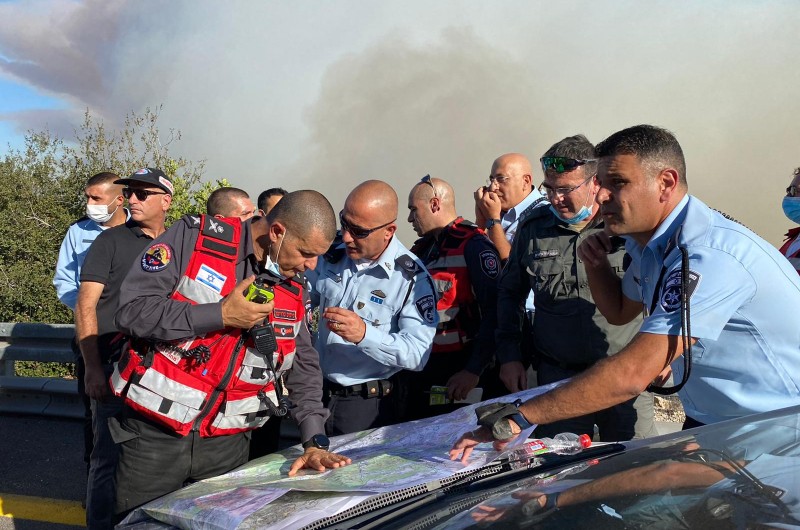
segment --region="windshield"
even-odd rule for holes
[[[657,443],[634,442],[630,451],[600,460],[590,459],[543,473],[532,470],[524,479],[487,490],[476,484],[468,492],[455,495],[447,501],[396,520],[381,528],[426,528],[449,529],[482,528],[648,528],[800,528],[800,406],[779,414],[759,415],[757,421],[744,419],[688,431]]]

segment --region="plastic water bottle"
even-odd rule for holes
[[[592,443],[591,438],[585,434],[579,435],[572,433],[561,433],[551,438],[532,439],[525,444],[527,453],[534,455],[551,452],[556,454],[569,455],[579,453],[584,449],[590,447]]]

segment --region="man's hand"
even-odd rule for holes
[[[326,319],[326,324],[329,330],[350,342],[357,344],[363,340],[366,332],[366,324],[362,318],[354,312],[350,310],[338,307],[327,307],[322,314],[323,319]]]
[[[481,443],[493,442],[493,448],[498,451],[502,451],[508,444],[514,440],[521,431],[520,427],[513,421],[507,418],[500,421],[508,421],[514,435],[507,440],[501,441],[495,440],[489,430],[485,427],[481,427],[463,434],[456,442],[453,447],[449,452],[450,460],[460,459],[463,464],[467,463],[469,457],[475,446]]]
[[[488,190],[488,188],[481,186],[474,192],[476,220],[476,225],[483,229],[488,219],[501,219],[501,204],[497,194]]]
[[[265,320],[273,310],[274,305],[273,301],[263,304],[254,303],[245,299],[244,294],[249,286],[254,282],[256,276],[250,276],[238,284],[222,301],[222,311],[223,325],[226,327],[233,327],[241,329],[249,329]]]
[[[610,264],[607,255],[611,252],[613,247],[609,236],[604,232],[598,232],[587,237],[579,246],[577,250],[578,257],[582,260],[587,267],[596,268],[609,268]]]
[[[310,469],[320,471],[342,467],[351,464],[351,459],[347,457],[321,449],[314,447],[310,447],[305,450],[304,454],[297,458],[292,464],[287,476],[293,476],[301,469]]]
[[[479,376],[472,373],[466,370],[461,370],[449,378],[447,382],[448,393],[448,397],[455,401],[466,399],[469,392],[476,387],[479,381]]]
[[[501,365],[499,377],[510,393],[514,393],[528,389],[527,372],[523,364],[518,361],[512,361]]]
[[[104,401],[110,394],[109,382],[101,365],[96,365],[87,363],[85,369],[85,374],[84,378],[86,395],[92,399],[99,401]]]

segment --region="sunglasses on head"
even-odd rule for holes
[[[434,196],[438,198],[435,186],[432,182],[432,181],[430,174],[426,175],[421,179],[420,183],[427,184],[432,188]]]
[[[384,228],[395,222],[394,220],[377,227],[369,229],[357,226],[347,222],[343,216],[343,210],[339,212],[340,223],[343,232],[345,231],[351,234],[354,239],[364,239],[377,230]]]
[[[597,159],[577,159],[566,157],[542,157],[540,160],[544,173],[550,168],[558,173],[562,173],[571,171],[582,165],[593,162],[597,162]]]
[[[136,188],[123,188],[122,193],[123,197],[128,201],[133,195],[140,201],[145,201],[151,195],[166,195],[166,192],[159,192],[147,190]]]

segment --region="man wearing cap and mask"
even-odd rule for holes
[[[577,247],[587,237],[604,229],[595,200],[599,187],[595,177],[597,170],[594,147],[582,134],[566,138],[552,146],[541,159],[545,178],[541,189],[550,202],[549,208],[536,208],[521,224],[507,264],[500,277],[498,291],[498,310],[497,355],[501,365],[501,379],[511,391],[526,389],[523,361],[519,346],[523,302],[532,290],[536,301],[536,313],[533,323],[533,348],[539,360],[537,375],[539,386],[576,376],[599,360],[616,353],[629,342],[641,325],[641,315],[624,326],[611,326],[594,304],[583,263],[577,256]],[[603,441],[626,440],[654,435],[653,396],[648,392],[619,405],[586,416],[539,426],[535,435],[543,437],[565,432],[593,435],[595,423]],[[621,278],[627,263],[623,239],[616,238],[609,259],[616,274]]]
[[[113,183],[120,178],[117,174],[110,172],[102,172],[94,175],[87,181],[84,190],[86,201],[86,215],[71,225],[61,245],[53,281],[59,300],[74,312],[77,301],[80,282],[80,273],[89,247],[100,233],[125,222],[129,214],[123,206],[122,185]],[[72,340],[72,348],[75,355],[76,373],[78,384],[78,393],[84,405],[85,418],[84,429],[84,459],[88,470],[93,441],[90,400],[86,393],[84,384],[85,366],[76,340]]]
[[[142,253],[124,282],[115,323],[132,338],[111,379],[114,392],[126,401],[119,419],[111,422],[111,428],[120,449],[117,483],[116,510],[120,516],[142,504],[195,481],[223,474],[247,461],[251,431],[263,425],[270,417],[290,414],[298,422],[304,451],[289,467],[289,476],[304,468],[321,471],[351,463],[348,458],[329,452],[323,426],[328,413],[322,406],[322,376],[317,352],[312,348],[306,321],[306,295],[300,274],[316,265],[317,259],[331,244],[336,231],[335,216],[327,199],[316,191],[305,190],[287,194],[266,217],[218,219],[210,216],[185,215]]]
[[[117,449],[108,428],[108,419],[120,411],[121,402],[111,395],[108,380],[123,342],[114,321],[122,281],[142,250],[165,231],[166,213],[171,204],[173,184],[160,169],[144,168],[124,179],[115,180],[113,184],[126,185],[121,194],[129,201],[130,219],[123,224],[105,231],[97,237],[89,250],[80,275],[81,281],[75,313],[76,335],[85,365],[85,390],[91,400],[94,444],[90,460],[89,483],[87,491],[87,528],[110,528],[113,519],[114,477],[117,458]]]

